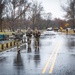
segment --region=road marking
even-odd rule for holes
[[[55,64],[56,58],[57,57],[60,46],[60,43],[59,46],[56,52],[54,59],[49,72],[50,74],[54,71],[53,70]]]
[[[53,51],[52,52],[52,53],[49,58],[45,66],[42,71],[42,75],[43,74],[45,73],[48,66],[53,55],[57,48],[58,48],[59,44],[59,42],[55,47]]]

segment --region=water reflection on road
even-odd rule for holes
[[[23,60],[21,56],[21,53],[20,52],[16,54],[18,55],[15,57],[13,65],[14,65],[14,72],[15,70],[14,74],[19,75],[21,75],[24,71],[24,67]]]
[[[75,48],[75,35],[67,35],[66,38],[67,36],[67,41],[66,46],[68,46],[70,48],[68,49]]]
[[[37,67],[40,63],[40,50],[39,49],[35,49],[34,59],[35,65],[36,69]]]

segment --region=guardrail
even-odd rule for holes
[[[5,50],[13,47],[16,46],[16,43],[13,39],[12,41],[8,41],[0,44],[0,51],[4,51]]]

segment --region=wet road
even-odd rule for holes
[[[52,35],[41,36],[40,40],[40,44],[39,49],[35,49],[33,43],[33,39],[32,42],[31,49],[28,49],[26,44],[26,47],[25,44],[21,46],[21,52],[19,53],[17,53],[17,51],[16,47],[9,50],[5,52],[0,53],[0,75],[75,75],[75,35],[67,35],[58,33],[60,34],[56,35]]]

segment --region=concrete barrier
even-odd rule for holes
[[[2,51],[13,47],[16,46],[16,42],[14,40],[12,41],[11,41],[3,43],[0,44],[0,51]]]

